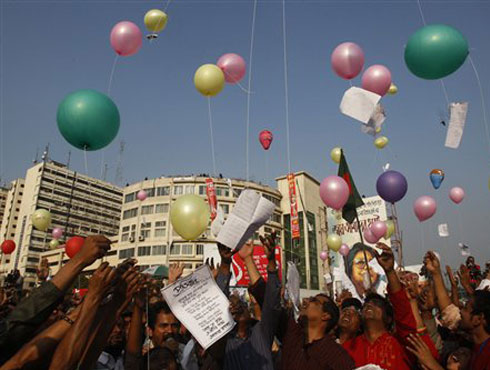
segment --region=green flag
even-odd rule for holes
[[[347,183],[349,187],[350,193],[348,200],[342,210],[342,216],[347,222],[352,223],[356,217],[357,212],[356,209],[364,204],[362,199],[359,194],[353,180],[343,153],[343,150],[341,150],[341,155],[338,173],[338,176],[343,178]]]

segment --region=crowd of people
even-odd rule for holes
[[[143,370],[148,369],[216,370],[221,369],[285,370],[350,369],[371,365],[387,370],[415,369],[490,370],[490,292],[487,287],[490,279],[490,265],[483,272],[471,256],[455,275],[446,265],[451,289],[446,288],[440,259],[430,250],[424,257],[423,282],[417,274],[396,269],[392,250],[381,242],[377,246],[379,253],[369,248],[386,275],[387,285],[386,296],[380,295],[369,289],[363,291],[362,300],[355,298],[345,289],[334,296],[327,291],[303,300],[298,307],[286,298],[274,254],[275,234],[261,239],[268,262],[266,280],[262,277],[253,259],[253,244],[246,244],[238,252],[250,276],[251,304],[229,290],[233,251],[218,244],[221,262],[212,272],[217,285],[229,299],[229,309],[235,323],[234,329],[205,350],[177,318],[164,300],[160,290],[162,283],[139,273],[136,259],[129,259],[114,268],[102,261],[89,280],[87,293],[82,297],[73,291],[74,283],[82,270],[104,256],[110,248],[110,241],[102,236],[87,236],[83,248],[50,279],[46,271],[46,264],[40,266],[38,287],[26,293],[19,290],[20,274],[15,272],[4,279],[4,286],[0,292],[0,370],[31,369]],[[183,265],[174,264],[169,267],[168,285],[179,280],[183,272]],[[364,246],[357,244],[356,251],[363,251]]]

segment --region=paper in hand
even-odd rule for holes
[[[450,103],[450,117],[449,124],[446,137],[445,145],[446,147],[455,149],[459,147],[462,137],[466,119],[468,107],[468,102],[462,103]]]
[[[272,202],[260,196],[260,194],[252,190],[248,189],[241,193],[231,213],[219,232],[217,239],[218,242],[233,250],[245,244],[249,238],[253,236],[254,232],[269,220],[273,213],[275,206]]]
[[[362,123],[367,124],[370,119],[373,115],[376,109],[378,103],[382,96],[357,87],[352,87],[345,92],[340,105],[340,109],[341,113],[362,122]]]
[[[449,236],[448,229],[448,225],[446,224],[439,224],[438,227],[438,233],[440,237],[447,237]]]
[[[300,280],[299,273],[296,266],[293,262],[289,261],[288,266],[287,278],[286,289],[288,296],[291,300],[294,306],[295,313],[299,313],[300,299]]]

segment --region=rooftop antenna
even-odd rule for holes
[[[126,143],[122,140],[121,139],[120,144],[118,156],[117,165],[115,173],[115,184],[117,185],[121,184],[123,180],[122,167],[122,158]]]
[[[69,150],[68,153],[67,166],[66,164],[67,168],[68,169],[69,169],[71,158],[71,150]]]
[[[49,143],[48,143],[41,157],[41,159],[45,164],[49,159]]]
[[[102,180],[105,181],[106,181],[107,174],[108,170],[108,164],[106,163],[105,162],[102,176]]]
[[[37,164],[38,160],[39,151],[39,147],[36,148],[36,153],[34,158],[32,162],[34,163],[32,164]]]

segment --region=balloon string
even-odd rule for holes
[[[169,7],[170,4],[172,0],[168,0],[164,8],[164,12],[166,12],[168,7]]]
[[[107,92],[107,95],[110,97],[112,85],[113,79],[114,74],[116,66],[119,56],[117,53],[114,59],[110,75]]]
[[[487,119],[486,111],[486,107],[484,98],[483,89],[479,75],[479,74],[474,63],[472,58],[471,55],[467,55],[475,75],[476,80],[479,87],[482,109],[484,128],[486,136],[487,146],[489,152],[490,154],[490,137]]]
[[[252,94],[252,92],[248,90],[237,81],[235,83],[241,90],[247,94]]]
[[[83,151],[84,153],[84,160],[85,172],[87,175],[87,176],[89,175],[88,170],[88,166],[87,153],[86,146],[85,146]]]
[[[420,222],[421,241],[421,250],[424,251],[425,251],[424,234],[424,226],[423,222]]]
[[[257,12],[257,0],[254,0],[252,16],[251,34],[249,54],[249,60],[248,83],[247,103],[246,118],[246,180],[248,181],[250,176],[249,159],[249,145],[250,137],[249,139],[250,123],[250,112],[251,94],[250,94],[252,78],[253,47],[255,36],[256,10]]]
[[[290,138],[289,115],[289,105],[288,82],[287,54],[286,25],[286,17],[285,0],[282,0],[282,20],[283,42],[283,46],[284,80],[285,111],[286,115],[286,135],[287,155],[288,169],[288,173],[291,173],[291,168],[290,145]]]
[[[265,164],[266,176],[265,181],[268,186],[269,182],[269,156],[268,151],[264,151],[265,153]]]
[[[450,105],[449,100],[447,90],[444,82],[442,78],[440,80],[441,85],[445,98],[448,107]],[[427,25],[425,17],[423,13],[423,12],[420,0],[417,0],[417,3],[419,11],[423,25],[425,26]]]
[[[211,109],[211,99],[212,98],[208,97],[208,110],[209,126],[210,132],[211,148],[213,171],[214,176],[216,177],[217,173],[216,166],[215,149],[214,144],[214,140],[213,127]]]
[[[352,80],[349,80],[349,84],[352,88],[352,85],[353,87]]]
[[[456,210],[458,221],[459,232],[460,234],[460,239],[459,237],[460,242],[464,243],[463,228],[462,226],[461,213],[459,209]]]

